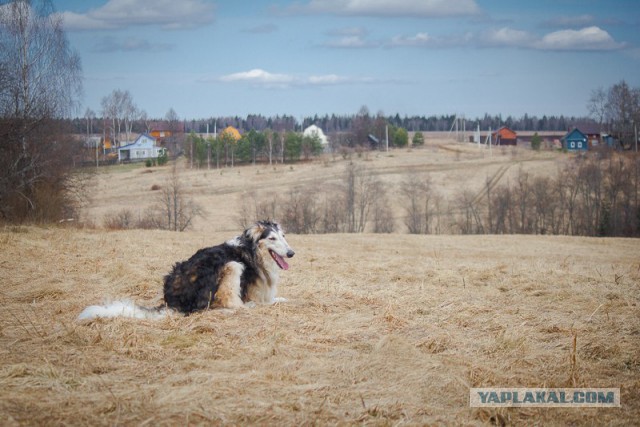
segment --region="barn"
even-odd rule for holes
[[[492,133],[492,140],[494,141],[494,145],[517,145],[517,136],[516,132],[505,126]]]
[[[563,147],[570,151],[587,151],[589,147],[588,141],[588,137],[581,131],[577,128],[575,128],[568,132],[562,139],[563,143]]]

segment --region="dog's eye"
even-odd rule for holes
[[[277,240],[276,237],[272,237],[274,236],[268,238],[270,239],[268,240],[275,241]]]

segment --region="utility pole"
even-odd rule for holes
[[[489,146],[490,158],[492,155],[492,138],[491,125],[489,128],[488,140],[489,138]]]
[[[387,123],[385,131],[386,135],[386,152],[390,151],[389,150],[389,140],[388,129],[388,125]]]
[[[466,142],[466,119],[464,114],[463,113],[462,120],[462,141],[460,142]]]

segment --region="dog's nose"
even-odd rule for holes
[[[286,255],[287,255],[288,258],[292,258],[295,254],[295,253],[292,249],[288,250]]]

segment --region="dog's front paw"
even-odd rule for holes
[[[244,304],[244,308],[254,308],[258,305],[253,301],[249,301],[245,303]]]
[[[285,298],[281,297],[274,297],[273,301],[274,305],[276,303],[283,303],[289,301]]]

